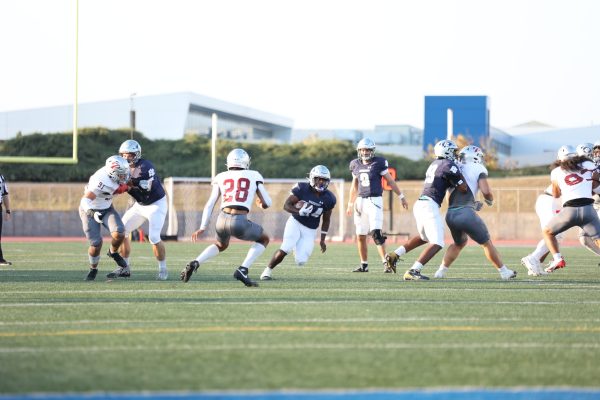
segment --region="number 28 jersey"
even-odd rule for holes
[[[243,207],[250,211],[259,184],[263,184],[264,180],[262,176],[258,171],[252,170],[228,170],[217,175],[213,181],[212,185],[218,185],[220,192],[220,196],[221,202],[220,209],[233,206]]]

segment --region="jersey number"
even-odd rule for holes
[[[580,175],[576,174],[568,174],[570,175],[566,175],[564,179],[565,183],[569,186],[573,186],[578,184],[583,181],[583,179]]]
[[[242,177],[236,181],[232,179],[228,179],[224,180],[223,184],[225,188],[225,192],[223,194],[223,201],[230,202],[234,199],[238,202],[245,202],[248,198],[250,186],[250,180]]]
[[[360,173],[359,177],[360,185],[364,187],[370,187],[370,178],[368,173]]]
[[[435,173],[437,169],[439,164],[433,164],[431,165],[430,165],[426,172],[426,173],[425,183],[431,183],[433,182],[435,177]]]

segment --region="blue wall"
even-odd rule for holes
[[[468,138],[477,146],[481,146],[481,138],[485,138],[489,137],[489,121],[488,96],[425,96],[425,117],[423,143],[423,148],[426,152],[429,144],[433,145],[440,140],[446,139],[447,133],[447,109],[453,109],[453,133],[455,138],[459,133]]]

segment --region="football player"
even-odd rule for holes
[[[562,202],[560,198],[553,197],[552,192],[552,185],[550,185],[537,198],[535,206],[536,213],[538,216],[542,230],[554,216],[562,210]],[[541,239],[537,245],[534,251],[521,259],[521,263],[528,271],[528,276],[538,276],[547,275],[547,272],[543,269],[542,263],[549,252],[548,248],[544,239]],[[563,161],[578,156],[590,158],[589,150],[590,146],[588,143],[584,145],[580,145],[575,149],[571,146],[563,146],[558,150],[557,157],[557,161]],[[582,244],[591,251],[598,248],[590,237],[583,235],[583,231],[581,231],[579,239]],[[564,237],[564,233],[556,234],[556,240],[560,243]]]
[[[422,193],[418,200],[413,207],[413,212],[416,222],[418,235],[408,239],[406,243],[386,255],[386,259],[391,267],[395,269],[399,257],[424,244],[428,244],[413,265],[403,276],[403,280],[428,280],[429,278],[421,274],[422,267],[444,247],[444,224],[439,210],[448,189],[456,189],[464,193],[467,192],[467,186],[458,167],[455,162],[457,146],[452,140],[443,140],[436,143],[434,147],[435,160],[431,163],[427,170]]]
[[[126,160],[120,156],[111,156],[105,161],[105,166],[96,171],[90,178],[80,202],[79,213],[84,232],[90,244],[88,251],[90,269],[85,279],[91,282],[96,278],[102,245],[101,229],[103,225],[110,231],[112,238],[108,256],[112,258],[120,268],[126,268],[127,264],[118,252],[124,238],[124,226],[121,218],[112,205],[114,195],[122,193],[127,190],[127,183],[130,178],[129,166]]]
[[[466,245],[469,237],[484,248],[484,254],[498,271],[502,279],[507,280],[516,277],[517,272],[507,268],[503,263],[497,250],[490,239],[487,227],[482,219],[476,213],[482,208],[482,203],[476,200],[480,191],[488,207],[493,205],[493,195],[487,179],[488,173],[484,165],[484,152],[477,146],[469,145],[460,150],[458,157],[459,161],[458,165],[467,185],[467,191],[452,190],[449,197],[449,204],[445,219],[454,241],[447,249],[442,262],[434,277],[439,278],[445,278],[449,268]]]
[[[385,258],[386,251],[385,246],[386,237],[382,232],[383,222],[382,177],[386,180],[394,192],[398,195],[404,209],[408,209],[408,204],[403,193],[401,192],[388,170],[388,161],[382,157],[375,156],[375,142],[369,138],[364,138],[357,144],[357,153],[358,157],[350,162],[349,167],[353,179],[351,184],[346,213],[354,216],[354,222],[356,230],[358,251],[360,259],[360,265],[352,272],[368,272],[367,234],[371,235],[377,247],[378,252],[384,266],[384,273],[395,272],[388,264]]]
[[[153,253],[158,262],[158,272],[157,279],[166,280],[168,276],[165,247],[160,235],[164,224],[168,208],[166,194],[160,179],[152,163],[148,160],[141,158],[142,152],[140,144],[134,140],[125,140],[119,148],[119,154],[128,161],[130,170],[131,178],[129,183],[128,192],[133,201],[132,205],[125,213],[122,218],[125,228],[125,238],[119,252],[128,264],[127,268],[118,268],[106,276],[110,278],[130,276],[130,266],[129,259],[131,251],[130,233],[138,228],[147,220],[149,229],[148,238],[152,246]]]
[[[596,162],[597,158],[594,153],[598,153],[600,156],[600,142],[595,145],[590,143],[585,143],[577,146],[576,151],[579,156],[585,157],[592,161],[596,164],[596,170],[598,170],[598,162]],[[584,235],[583,231],[581,231],[579,236],[579,240],[582,245],[590,251],[595,254],[600,256],[600,249],[595,243],[589,236]],[[600,196],[594,192],[593,196],[594,202],[593,206],[600,218]]]
[[[556,236],[570,228],[576,226],[582,228],[584,235],[591,238],[598,247],[600,243],[600,220],[593,206],[592,190],[598,187],[599,174],[594,163],[586,157],[577,155],[570,146],[563,146],[559,151],[560,157],[561,151],[576,155],[570,157],[559,158],[552,166],[556,168],[551,170],[552,192],[554,198],[561,198],[563,209],[549,221],[543,229],[543,233],[546,244],[552,255],[553,260],[545,270],[548,274],[565,267],[566,263],[560,252]]]
[[[194,272],[198,269],[201,264],[214,257],[228,248],[231,236],[243,240],[254,242],[248,251],[245,259],[235,271],[233,277],[250,287],[259,285],[250,279],[248,270],[252,264],[264,251],[269,242],[269,238],[261,226],[251,221],[247,217],[255,197],[258,197],[257,204],[264,209],[271,206],[272,201],[264,186],[264,179],[258,171],[250,170],[250,157],[246,151],[238,148],[231,151],[227,157],[227,171],[218,174],[213,180],[211,194],[204,207],[200,228],[192,234],[191,238],[193,242],[197,241],[207,228],[214,206],[220,197],[220,212],[216,222],[216,242],[208,247],[194,260],[188,263],[179,276],[183,282],[188,282]]]
[[[298,266],[303,266],[308,260],[313,250],[318,228],[322,218],[319,242],[322,254],[326,251],[325,239],[329,228],[332,211],[336,203],[336,197],[328,188],[331,178],[329,169],[322,165],[316,165],[309,173],[308,182],[299,182],[293,187],[289,196],[284,203],[284,210],[291,214],[286,223],[281,246],[273,255],[268,265],[261,275],[260,280],[272,280],[272,270],[294,249],[295,255],[295,261]]]

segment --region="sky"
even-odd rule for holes
[[[425,95],[482,95],[490,97],[490,125],[503,129],[531,121],[538,121],[560,128],[600,125],[600,0],[201,0],[79,0],[78,85],[75,91],[75,0],[0,0],[0,111],[72,104],[77,91],[79,102],[88,102],[176,92],[188,91],[291,118],[296,129],[373,129],[374,125],[407,124],[423,128]]]

